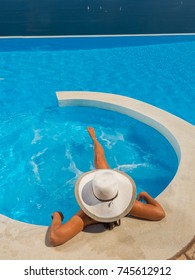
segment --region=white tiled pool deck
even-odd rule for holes
[[[195,127],[181,119],[155,107],[128,97],[104,93],[86,92],[57,92],[57,97],[59,102],[59,106],[92,106],[116,111],[133,117],[153,127],[163,134],[170,142],[175,150],[180,161],[177,173],[169,185],[156,199],[163,205],[166,212],[166,216],[164,220],[157,222],[153,222],[129,218],[122,219],[121,226],[116,228],[112,231],[105,231],[101,225],[92,226],[82,232],[64,245],[55,248],[48,246],[47,239],[47,233],[48,227],[38,226],[22,223],[0,215],[0,242],[1,248],[0,255],[0,259],[30,259],[47,260],[51,259],[78,260],[93,260],[97,259],[102,260],[116,259],[149,260],[153,259],[162,260],[169,259],[180,251],[194,238],[195,232],[195,205],[194,201],[195,187],[195,140]]]

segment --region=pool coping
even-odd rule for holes
[[[129,218],[124,218],[120,227],[116,228],[112,231],[105,231],[100,225],[92,226],[81,233],[65,244],[56,248],[48,246],[47,237],[48,227],[32,225],[16,221],[1,215],[0,216],[0,234],[1,248],[0,259],[49,259],[84,260],[89,259],[93,260],[98,259],[120,259],[149,260],[153,259],[162,260],[169,259],[184,248],[194,236],[195,230],[195,221],[194,216],[195,210],[194,197],[195,175],[192,170],[195,170],[195,160],[193,152],[195,149],[195,129],[193,125],[167,112],[146,103],[124,96],[107,93],[75,91],[57,92],[59,106],[91,106],[119,112],[125,114],[149,125],[156,129],[166,137],[176,151],[180,163],[176,175],[165,190],[156,199],[164,206],[166,213],[166,218],[158,222],[153,222]]]
[[[90,38],[97,37],[146,37],[151,36],[149,37],[155,36],[153,37],[160,36],[194,36],[195,34],[194,32],[190,32],[188,33],[160,33],[136,34],[125,34],[127,33],[121,34],[103,34],[91,35],[93,34],[85,35],[50,35],[30,36],[20,35],[22,36],[0,36],[0,39],[17,39],[34,38],[32,39],[41,38],[81,38],[92,37]]]

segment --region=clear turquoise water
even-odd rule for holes
[[[13,108],[13,95],[14,97],[14,111],[20,111],[21,100],[26,109],[30,109],[33,107],[44,107],[56,105],[55,91],[72,90],[97,91],[129,96],[141,100],[165,110],[195,125],[195,115],[194,111],[195,95],[195,68],[194,64],[195,50],[195,36],[185,36],[127,37],[81,38],[41,39],[0,39],[0,101],[5,111],[11,112]]]
[[[194,64],[192,58],[194,51],[194,41],[190,39],[172,41],[161,38],[152,39],[148,42],[143,37],[141,41],[134,39],[125,41],[124,46],[114,43],[109,47],[109,41],[104,48],[104,42],[100,44],[98,40],[82,42],[79,47],[77,40],[70,41],[55,39],[45,41],[37,39],[33,40],[0,40],[0,174],[0,212],[12,218],[22,221],[37,224],[46,225],[50,224],[50,216],[53,211],[60,210],[64,212],[66,221],[78,208],[74,196],[74,184],[79,175],[93,168],[93,150],[91,141],[86,131],[86,126],[93,125],[96,129],[98,137],[105,148],[107,158],[111,167],[124,171],[133,177],[137,186],[137,192],[144,190],[148,191],[151,195],[156,196],[165,188],[172,179],[177,169],[177,158],[170,144],[157,132],[151,128],[137,121],[122,115],[104,110],[88,108],[58,108],[55,93],[61,90],[77,90],[98,91],[125,95],[142,100],[166,110],[194,124]]]
[[[150,127],[124,115],[99,109],[81,107],[59,108],[55,107],[42,110],[24,112],[11,115],[1,119],[0,162],[1,169],[0,174],[0,212],[10,217],[18,220],[36,224],[47,225],[51,222],[50,216],[53,211],[59,210],[64,212],[66,221],[79,209],[74,197],[74,185],[79,176],[84,172],[93,169],[93,149],[92,142],[86,130],[87,125],[95,127],[98,138],[105,149],[106,157],[111,168],[122,170],[134,178],[137,186],[137,192],[144,190],[156,197],[168,184],[175,174],[177,167],[177,158],[172,148],[162,135]]]

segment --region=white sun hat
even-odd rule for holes
[[[136,189],[135,184],[132,178],[126,174],[122,172],[109,169],[100,169],[92,171],[83,174],[77,181],[75,187],[75,193],[76,199],[78,203],[81,208],[88,216],[97,221],[102,222],[112,222],[117,220],[127,215],[130,211],[132,207],[136,197]]]

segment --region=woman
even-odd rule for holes
[[[113,222],[118,225],[120,218],[130,215],[134,217],[154,221],[159,221],[165,217],[165,213],[161,205],[146,192],[141,192],[138,196],[136,201],[135,198],[135,188],[133,180],[127,175],[111,170],[106,160],[103,148],[96,138],[95,132],[92,127],[88,127],[87,129],[94,145],[94,164],[97,171],[93,171],[83,175],[78,181],[75,188],[77,200],[82,209],[77,212],[71,219],[64,224],[62,224],[63,218],[63,214],[60,212],[54,212],[52,216],[52,222],[49,231],[49,235],[50,243],[54,246],[60,245],[66,242],[83,230],[86,226],[98,223],[105,223],[109,225],[113,225]],[[107,195],[114,196],[110,198],[104,197],[103,191]],[[122,203],[120,203],[121,188],[123,197]],[[101,188],[102,186],[108,188],[105,192]],[[128,194],[129,192],[129,198],[125,193],[124,188]],[[122,181],[123,187],[118,186]],[[96,197],[98,193],[102,197]],[[141,202],[143,199],[145,203]]]

